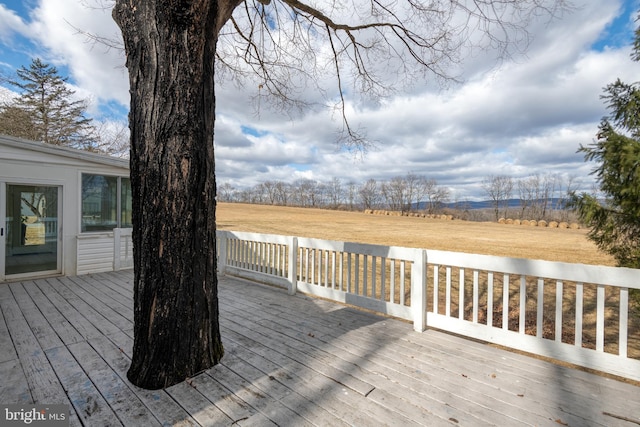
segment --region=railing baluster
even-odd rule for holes
[[[400,264],[400,305],[404,306],[405,304],[405,261],[401,259]]]
[[[381,291],[380,300],[385,302],[386,298],[386,272],[387,258],[382,256],[381,261],[381,268],[380,293]]]
[[[629,288],[620,288],[620,292],[619,321],[619,350],[618,354],[622,357],[627,357],[628,334],[628,318],[629,296]]]
[[[494,295],[493,288],[494,272],[488,272],[487,279],[487,326],[493,326],[493,313]]]
[[[509,274],[504,274],[503,281],[503,296],[502,319],[502,329],[507,330],[509,329],[508,324],[509,326],[509,304],[510,282],[510,278]]]
[[[604,285],[597,285],[597,297],[596,330],[596,351],[604,352],[604,343],[605,305],[605,289]]]
[[[583,290],[584,286],[583,283],[576,283],[576,294],[575,317],[575,330],[574,345],[580,348],[582,347],[582,340],[583,318]]]
[[[479,297],[479,271],[474,269],[473,276],[473,323],[478,323]]]
[[[376,256],[372,256],[372,261],[371,266],[372,264],[371,272],[372,270],[371,279],[371,296],[372,298],[376,298],[376,286],[377,286],[376,282],[377,276],[376,272],[377,262],[377,258]]]
[[[354,254],[355,258],[355,286],[354,293],[359,295],[360,281],[359,267],[360,263],[360,255],[358,254]]]
[[[563,313],[563,281],[556,281],[556,298],[555,321],[555,341],[562,342]]]
[[[390,265],[390,295],[389,302],[394,303],[395,303],[395,289],[396,285],[395,276],[395,272],[396,260],[392,258]]]
[[[316,278],[316,255],[318,250],[314,248],[314,249],[311,250],[311,262],[310,260],[311,268],[311,284],[318,284]]]
[[[520,296],[519,321],[519,334],[525,334],[526,320],[526,276],[521,275],[520,280],[520,293],[519,298]]]
[[[433,313],[438,314],[439,297],[438,293],[439,285],[439,266],[434,264],[433,269]]]
[[[362,292],[363,296],[367,296],[368,280],[368,255],[364,254],[366,255],[363,255],[363,285]]]
[[[458,319],[464,319],[464,313],[465,281],[465,268],[459,268],[459,287],[458,285],[459,292],[459,296]]]
[[[452,283],[451,275],[452,271],[450,266],[447,266],[446,269],[446,296],[445,294],[446,302],[445,315],[448,317],[452,316],[451,315],[451,291]]]
[[[331,281],[331,288],[334,289],[336,288],[336,252],[332,250],[331,255],[331,264],[332,268],[331,273],[332,280]]]
[[[537,285],[537,306],[536,333],[536,337],[541,338],[543,337],[544,321],[544,316],[543,318],[544,310],[544,278],[538,278]]]
[[[338,281],[339,289],[344,291],[345,290],[344,285],[344,279],[343,275],[344,271],[344,254],[343,252],[339,252],[338,259],[339,257],[339,279]]]

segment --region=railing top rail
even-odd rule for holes
[[[640,270],[627,268],[569,263],[519,258],[513,258],[454,252],[434,250],[428,250],[427,263],[511,274],[515,274],[570,281],[640,289]]]
[[[218,235],[223,235],[228,238],[260,242],[268,243],[285,244],[290,244],[294,237],[290,236],[270,234],[255,233],[249,232],[242,232],[222,230],[217,230]]]
[[[529,259],[504,257],[427,249],[427,262],[433,264],[510,274],[523,275],[558,280],[607,285],[640,289],[640,270],[627,268],[559,262]],[[297,237],[299,247],[303,247],[407,260],[416,260],[416,253],[424,249],[336,241],[302,237]],[[294,236],[218,230],[229,238],[286,245],[292,243]]]
[[[397,259],[411,260],[415,259],[416,251],[420,251],[421,249],[391,246],[376,245],[360,243],[338,241],[309,238],[304,238],[298,237],[298,246],[304,247],[350,253],[367,255]]]

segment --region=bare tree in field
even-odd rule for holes
[[[441,209],[444,204],[448,202],[450,196],[449,189],[442,187],[438,187],[436,179],[426,179],[424,182],[424,192],[427,199],[427,209],[429,213],[436,213]]]
[[[167,387],[217,363],[224,354],[219,330],[216,269],[214,148],[215,82],[217,77],[241,78],[255,73],[257,85],[273,104],[305,107],[312,101],[301,96],[314,86],[336,104],[343,118],[342,142],[351,147],[365,147],[366,137],[350,124],[345,113],[345,93],[358,91],[371,99],[386,94],[417,77],[436,76],[445,79],[452,78],[447,69],[472,45],[499,50],[505,56],[528,43],[527,25],[541,14],[557,14],[567,0],[441,0],[392,2],[349,0],[304,2],[300,0],[150,0],[144,1],[116,0],[112,15],[122,31],[130,83],[131,178],[133,191],[135,320],[133,359],[127,375],[132,383],[147,388]]]
[[[514,182],[511,177],[504,175],[492,175],[485,178],[482,183],[482,187],[491,201],[494,209],[496,221],[500,218],[500,209],[504,208],[503,215],[506,217],[508,213],[508,204],[513,192]]]
[[[369,179],[359,187],[358,193],[362,204],[364,209],[373,209],[377,207],[380,202],[380,189],[376,180],[374,179]]]
[[[387,182],[383,182],[381,185],[381,191],[387,205],[390,210],[404,212],[407,205],[407,183],[403,176],[395,176]]]
[[[349,181],[347,184],[346,195],[346,202],[347,200],[349,210],[352,211],[356,208],[356,201],[358,190],[357,184],[353,181]]]
[[[341,180],[337,177],[333,177],[331,181],[327,185],[327,192],[329,207],[333,209],[337,209],[341,204],[343,200],[344,196],[344,191]]]

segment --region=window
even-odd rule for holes
[[[111,176],[82,174],[82,207],[81,232],[106,231],[111,230],[117,227],[131,227],[131,186],[129,178]]]

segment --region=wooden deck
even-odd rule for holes
[[[161,391],[145,391],[131,385],[126,378],[132,347],[132,272],[122,272],[42,279],[0,285],[0,404],[65,403],[72,406],[70,421],[72,426],[235,425],[326,426],[429,425],[631,426],[640,424],[640,387],[550,363],[435,331],[414,332],[410,324],[374,315],[329,302],[300,295],[290,297],[282,290],[227,277],[220,278],[221,327],[226,353],[221,364],[185,382]]]

